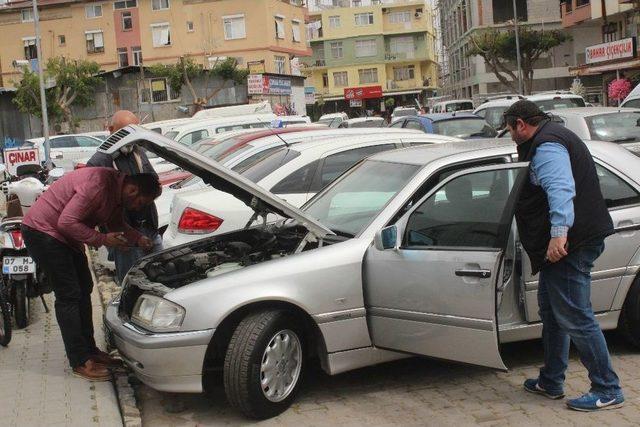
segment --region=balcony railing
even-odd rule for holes
[[[413,51],[415,52],[396,52],[398,53],[390,52],[386,52],[385,55],[385,61],[398,61],[415,59],[417,56],[417,52]]]
[[[354,0],[308,0],[308,10],[312,13],[335,8],[360,7],[380,5],[384,6],[407,5],[423,5],[425,4],[424,0]]]

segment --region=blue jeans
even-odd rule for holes
[[[148,254],[162,250],[162,237],[158,234],[150,235],[147,233],[143,233],[153,240],[154,246],[151,252],[146,252],[140,248],[131,248],[127,251],[124,251],[113,249],[108,250],[113,257],[115,265],[116,275],[120,284],[121,284],[124,278],[132,266],[136,264],[139,259]]]
[[[600,395],[613,397],[622,395],[618,377],[612,367],[606,341],[592,310],[590,295],[591,287],[591,270],[595,261],[604,250],[604,240],[597,240],[580,247],[557,263],[549,264],[540,271],[538,295],[539,311],[543,324],[544,367],[540,370],[539,382],[542,387],[551,392],[562,392],[568,360],[570,341],[574,344],[583,365],[587,368],[592,392]]]

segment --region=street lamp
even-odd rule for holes
[[[49,128],[44,79],[43,66],[43,58],[42,53],[40,33],[39,16],[37,6],[37,0],[33,0],[32,2],[36,41],[36,49],[38,61],[38,68],[40,92],[43,130],[44,141],[45,163],[47,170],[51,168],[49,132]]]
[[[518,21],[516,0],[513,0],[514,22],[515,35],[516,47],[518,82],[519,95],[523,95],[523,85],[522,78],[521,61],[520,48],[518,26]]]

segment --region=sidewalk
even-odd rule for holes
[[[46,314],[39,298],[31,300],[31,317],[30,324],[26,329],[14,330],[12,340],[7,348],[0,347],[0,425],[25,427],[38,426],[106,426],[110,427],[122,425],[116,394],[112,382],[92,383],[72,375],[65,354],[60,332],[55,318],[53,297],[51,293],[45,297],[51,313]],[[96,287],[92,296],[95,337],[99,347],[104,348],[104,339],[102,329],[102,309]]]

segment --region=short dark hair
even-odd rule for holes
[[[522,99],[513,104],[502,114],[505,122],[504,124],[514,128],[519,118],[529,125],[536,126],[542,121],[547,119],[548,117],[536,104],[531,101],[524,99]]]
[[[142,173],[140,174],[135,174],[126,176],[125,181],[130,184],[134,185],[139,188],[140,196],[153,198],[154,200],[162,194],[162,188],[157,176],[153,174],[149,173]]]

